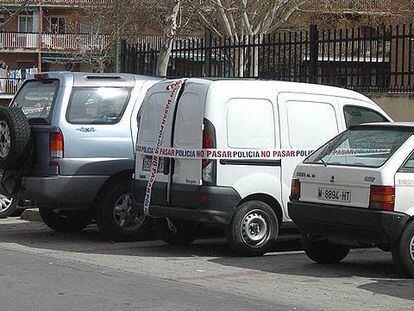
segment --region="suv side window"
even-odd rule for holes
[[[365,123],[388,122],[390,121],[384,117],[380,113],[368,108],[357,106],[348,105],[344,107],[344,113],[347,129],[351,126]]]
[[[130,94],[130,88],[102,87],[78,87],[73,89],[66,115],[68,123],[77,124],[115,124],[119,122],[122,117],[129,100]]]

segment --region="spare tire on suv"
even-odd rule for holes
[[[28,120],[20,108],[16,107],[0,107],[0,169],[11,170],[20,168],[25,164],[29,157],[32,140],[31,130],[30,125]]]

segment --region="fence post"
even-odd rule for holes
[[[212,33],[210,30],[206,30],[205,34],[204,55],[205,60],[204,61],[204,76],[207,77],[211,77],[212,69]]]
[[[310,50],[309,71],[309,82],[312,83],[317,83],[318,81],[318,58],[319,50],[318,52],[319,44],[319,35],[317,25],[310,25]]]
[[[127,51],[127,43],[125,39],[124,38],[121,42],[121,66],[120,70],[121,72],[125,72],[127,71],[126,67]]]

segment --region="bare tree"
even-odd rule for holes
[[[25,10],[30,3],[33,3],[33,0],[26,0],[19,4],[19,5],[17,9],[12,11],[9,11],[7,7],[3,5],[0,5],[0,8],[3,8],[1,9],[10,13],[9,17],[2,23],[0,23],[0,31],[1,31],[18,16],[21,12]]]

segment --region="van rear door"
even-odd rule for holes
[[[208,85],[189,81],[184,85],[184,91],[179,99],[175,108],[173,121],[174,125],[172,136],[173,147],[180,149],[201,149],[203,142],[203,128],[204,108]],[[170,179],[171,186],[170,190],[170,202],[173,206],[188,207],[196,207],[199,205],[194,203],[199,201],[198,187],[202,184],[202,159],[181,159],[177,158],[172,160],[171,164]]]
[[[282,201],[286,212],[287,203],[289,200],[290,189],[292,176],[295,168],[304,158],[312,150],[316,149],[339,133],[343,127],[339,113],[338,105],[335,97],[320,95],[293,93],[279,93],[278,100],[280,109],[281,127],[281,137],[282,149],[293,149],[303,151],[295,157],[287,157],[282,159],[282,181]]]

